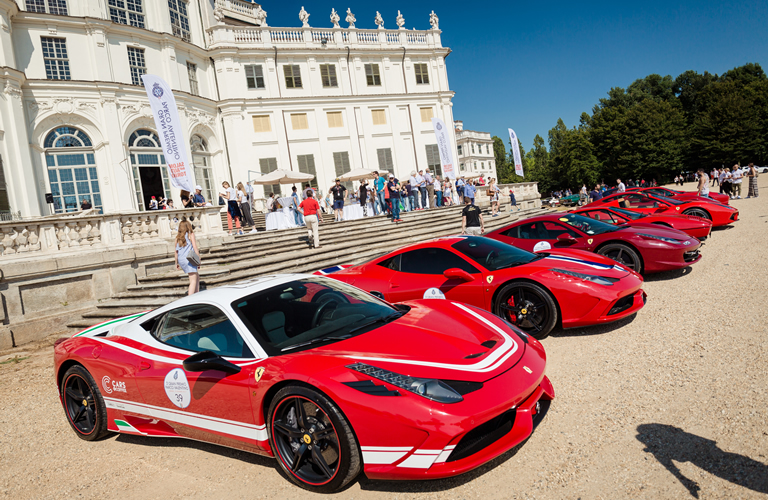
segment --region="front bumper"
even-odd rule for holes
[[[515,447],[529,437],[544,412],[538,411],[541,401],[551,401],[554,397],[554,388],[547,377],[543,376],[542,380],[529,396],[516,407],[496,408],[492,414],[485,414],[466,417],[462,424],[467,430],[451,437],[446,436],[439,431],[439,426],[418,448],[411,448],[392,464],[372,464],[367,457],[374,457],[376,453],[387,453],[382,449],[367,449],[363,447],[364,472],[368,478],[384,480],[407,479],[438,479],[462,474],[480,466]],[[504,391],[506,384],[502,376],[485,383],[484,391]]]

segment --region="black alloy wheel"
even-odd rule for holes
[[[701,208],[691,208],[681,212],[685,215],[689,215],[704,218],[708,220],[712,220],[711,215],[705,210]]]
[[[270,444],[281,468],[294,483],[308,490],[320,493],[331,493],[341,489],[359,474],[362,464],[358,445],[350,426],[337,406],[318,391],[302,386],[289,386],[280,390],[272,401],[269,411]]]
[[[63,378],[60,390],[62,403],[70,424],[80,438],[90,441],[97,440],[107,434],[107,425],[106,406],[96,383],[88,371],[80,365],[74,365],[66,372]]]
[[[499,291],[494,306],[494,314],[503,318],[538,340],[546,338],[557,323],[558,309],[551,295],[540,285],[528,282],[513,282],[506,285]]]
[[[641,258],[635,250],[627,245],[620,243],[610,243],[598,249],[597,253],[615,261],[634,271],[639,274],[643,274],[643,264]]]

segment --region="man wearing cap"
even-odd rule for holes
[[[393,174],[389,174],[389,181],[387,184],[387,188],[389,191],[389,198],[391,203],[392,221],[395,222],[400,222],[403,220],[399,218],[400,212],[400,187],[398,179],[395,178]]]
[[[343,211],[345,194],[347,190],[345,186],[341,185],[341,182],[339,178],[335,178],[335,185],[331,187],[329,191],[333,196],[333,207],[335,215],[335,221],[339,222],[343,220]]]
[[[203,188],[199,185],[195,185],[195,194],[192,195],[192,199],[195,207],[202,207],[206,206],[206,201],[201,192]]]
[[[426,208],[435,208],[435,196],[434,181],[429,169],[427,168],[424,175],[425,182],[428,195],[429,204],[424,207]]]

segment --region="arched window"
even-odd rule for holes
[[[83,199],[89,200],[93,207],[102,210],[102,203],[94,152],[90,138],[82,130],[69,126],[63,126],[55,129],[48,134],[44,141],[45,155],[50,187],[54,202],[55,213],[70,212],[79,210]]]
[[[129,154],[138,206],[138,210],[146,210],[150,205],[150,201],[153,196],[158,200],[163,197],[167,199],[171,199],[171,190],[167,167],[158,136],[152,130],[140,129],[131,134],[128,142]]]
[[[196,183],[202,187],[202,194],[207,202],[214,204],[213,195],[213,176],[207,144],[204,138],[197,135],[192,135],[191,142],[192,160],[194,167],[194,175]]]

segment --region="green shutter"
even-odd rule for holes
[[[333,154],[335,171],[337,179],[343,174],[351,171],[349,160],[349,156],[348,152],[337,152]],[[348,190],[352,190],[352,181],[343,182],[342,183]]]
[[[317,189],[317,184],[316,171],[313,154],[307,155],[298,155],[297,157],[298,167],[300,172],[310,174],[316,177],[309,181],[302,184],[302,189],[305,183],[309,183],[313,188]]]
[[[276,158],[263,158],[259,160],[261,174],[266,174],[271,172],[277,170],[277,162]],[[280,184],[275,184],[271,185],[263,185],[265,198],[268,197],[270,192],[272,192],[279,196],[280,196],[281,192]]]

